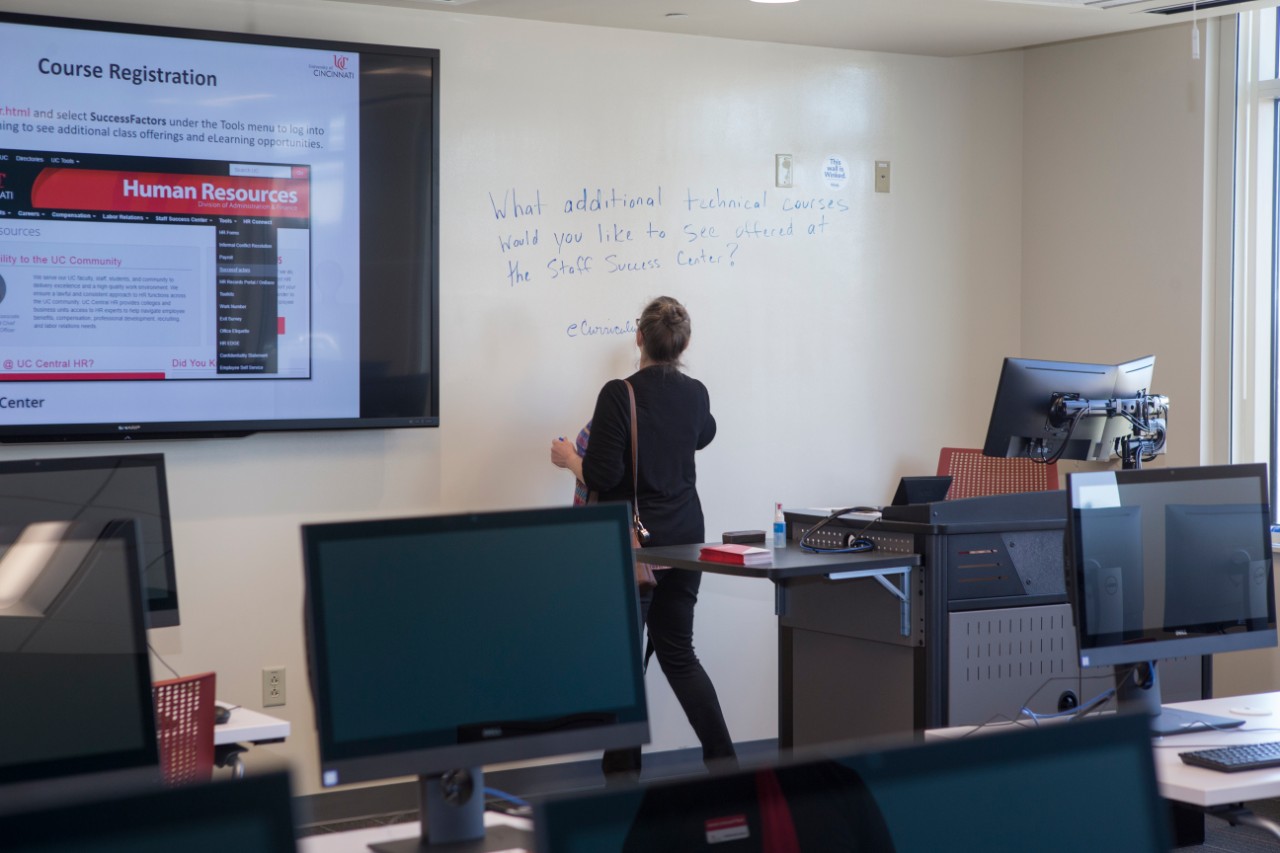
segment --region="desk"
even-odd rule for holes
[[[1280,740],[1280,693],[1267,693],[1169,704],[1170,708],[1191,710],[1246,720],[1242,727],[1228,731],[1180,734],[1157,739],[1154,743],[1155,760],[1162,793],[1169,799],[1200,807],[1212,807],[1252,800],[1280,797],[1280,767],[1232,773],[1225,773],[1184,764],[1178,756],[1179,752],[1220,746]],[[1240,708],[1269,713],[1241,715]]]
[[[399,823],[334,833],[324,833],[305,837],[298,840],[297,847],[298,853],[367,853],[369,844],[404,840],[421,837],[422,825],[417,821]],[[476,850],[497,851],[502,850],[527,851],[532,849],[532,825],[530,820],[486,811],[485,816],[485,825],[491,837],[485,839],[485,843],[473,845]],[[500,833],[493,833],[494,828],[501,828]],[[459,849],[451,845],[450,850]]]
[[[1280,767],[1228,773],[1187,765],[1178,757],[1180,752],[1222,746],[1280,740],[1280,692],[1172,703],[1168,707],[1244,719],[1244,726],[1229,730],[1179,734],[1152,739],[1156,773],[1162,795],[1176,805],[1189,806],[1178,816],[1179,846],[1204,840],[1201,813],[1214,814],[1235,823],[1249,823],[1280,837],[1280,828],[1249,814],[1242,806],[1243,802],[1280,797]],[[926,732],[926,738],[963,736],[975,731],[975,727],[954,727]],[[994,732],[1014,725],[1006,723],[987,727]],[[1240,714],[1240,708],[1269,713]]]
[[[911,720],[889,719],[869,731],[851,728],[844,710],[853,706],[874,713],[889,692],[910,695],[923,639],[923,620],[917,604],[924,594],[918,554],[881,551],[858,553],[810,553],[789,542],[785,548],[773,549],[773,565],[747,567],[699,560],[702,544],[643,548],[642,559],[655,565],[743,577],[768,579],[775,584],[775,613],[778,618],[778,708],[780,748],[851,738],[858,735],[911,729]],[[887,678],[864,679],[856,655],[857,644],[869,636],[895,656],[899,664]],[[838,674],[825,662],[834,661]]]
[[[283,742],[290,733],[290,725],[288,721],[246,708],[233,706],[225,702],[217,702],[223,706],[232,708],[229,720],[224,724],[216,725],[214,730],[215,764],[220,767],[230,767],[236,779],[242,777],[244,771],[239,754],[247,750],[246,744],[262,744]]]

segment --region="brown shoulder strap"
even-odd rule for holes
[[[633,492],[636,510],[638,517],[638,447],[636,406],[634,390],[630,382],[624,379],[623,381],[628,391],[630,410],[630,436],[633,477]]]

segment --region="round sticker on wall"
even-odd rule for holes
[[[838,156],[831,155],[825,159],[822,172],[824,185],[833,190],[843,189],[848,179],[848,173],[844,159]]]

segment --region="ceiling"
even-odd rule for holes
[[[939,56],[958,56],[997,51],[1156,26],[1277,4],[1280,0],[1198,0],[1196,10],[1170,15],[1150,11],[1183,4],[1190,6],[1193,0],[808,0],[772,5],[740,0],[342,0],[352,2],[422,9],[464,15],[487,15],[531,20],[850,49]]]

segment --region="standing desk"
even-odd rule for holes
[[[1063,491],[988,496],[884,509],[883,517],[850,514],[835,519],[814,534],[815,545],[838,548],[855,535],[874,541],[877,551],[859,554],[810,554],[795,544],[827,514],[820,510],[786,512],[788,543],[769,567],[730,566],[698,560],[701,544],[643,549],[641,559],[654,564],[774,581],[779,637],[779,747],[786,748],[1017,717],[1023,705],[1045,714],[1081,703],[1112,685],[1110,667],[1080,673],[1074,627],[1063,574],[1063,541],[1067,504]],[[1187,658],[1162,662],[1164,696],[1171,701],[1205,698],[1210,681],[1206,660]],[[895,592],[875,589],[877,583],[905,594],[905,601],[885,597]]]
[[[844,731],[828,737],[825,722],[813,718],[852,703],[866,707],[880,705],[887,691],[910,691],[916,667],[913,662],[924,644],[921,609],[924,588],[917,554],[882,551],[859,553],[809,553],[790,541],[785,548],[774,548],[772,565],[743,567],[698,559],[703,545],[654,546],[641,551],[643,561],[662,566],[773,581],[775,589],[775,613],[778,618],[778,747],[788,749],[802,744],[848,739],[864,732],[851,731],[844,720],[836,724]],[[895,684],[869,682],[853,667],[833,678],[813,668],[823,660],[822,644],[830,637],[868,630],[888,636],[902,658]],[[797,690],[818,689],[826,699],[821,703],[796,702]]]

